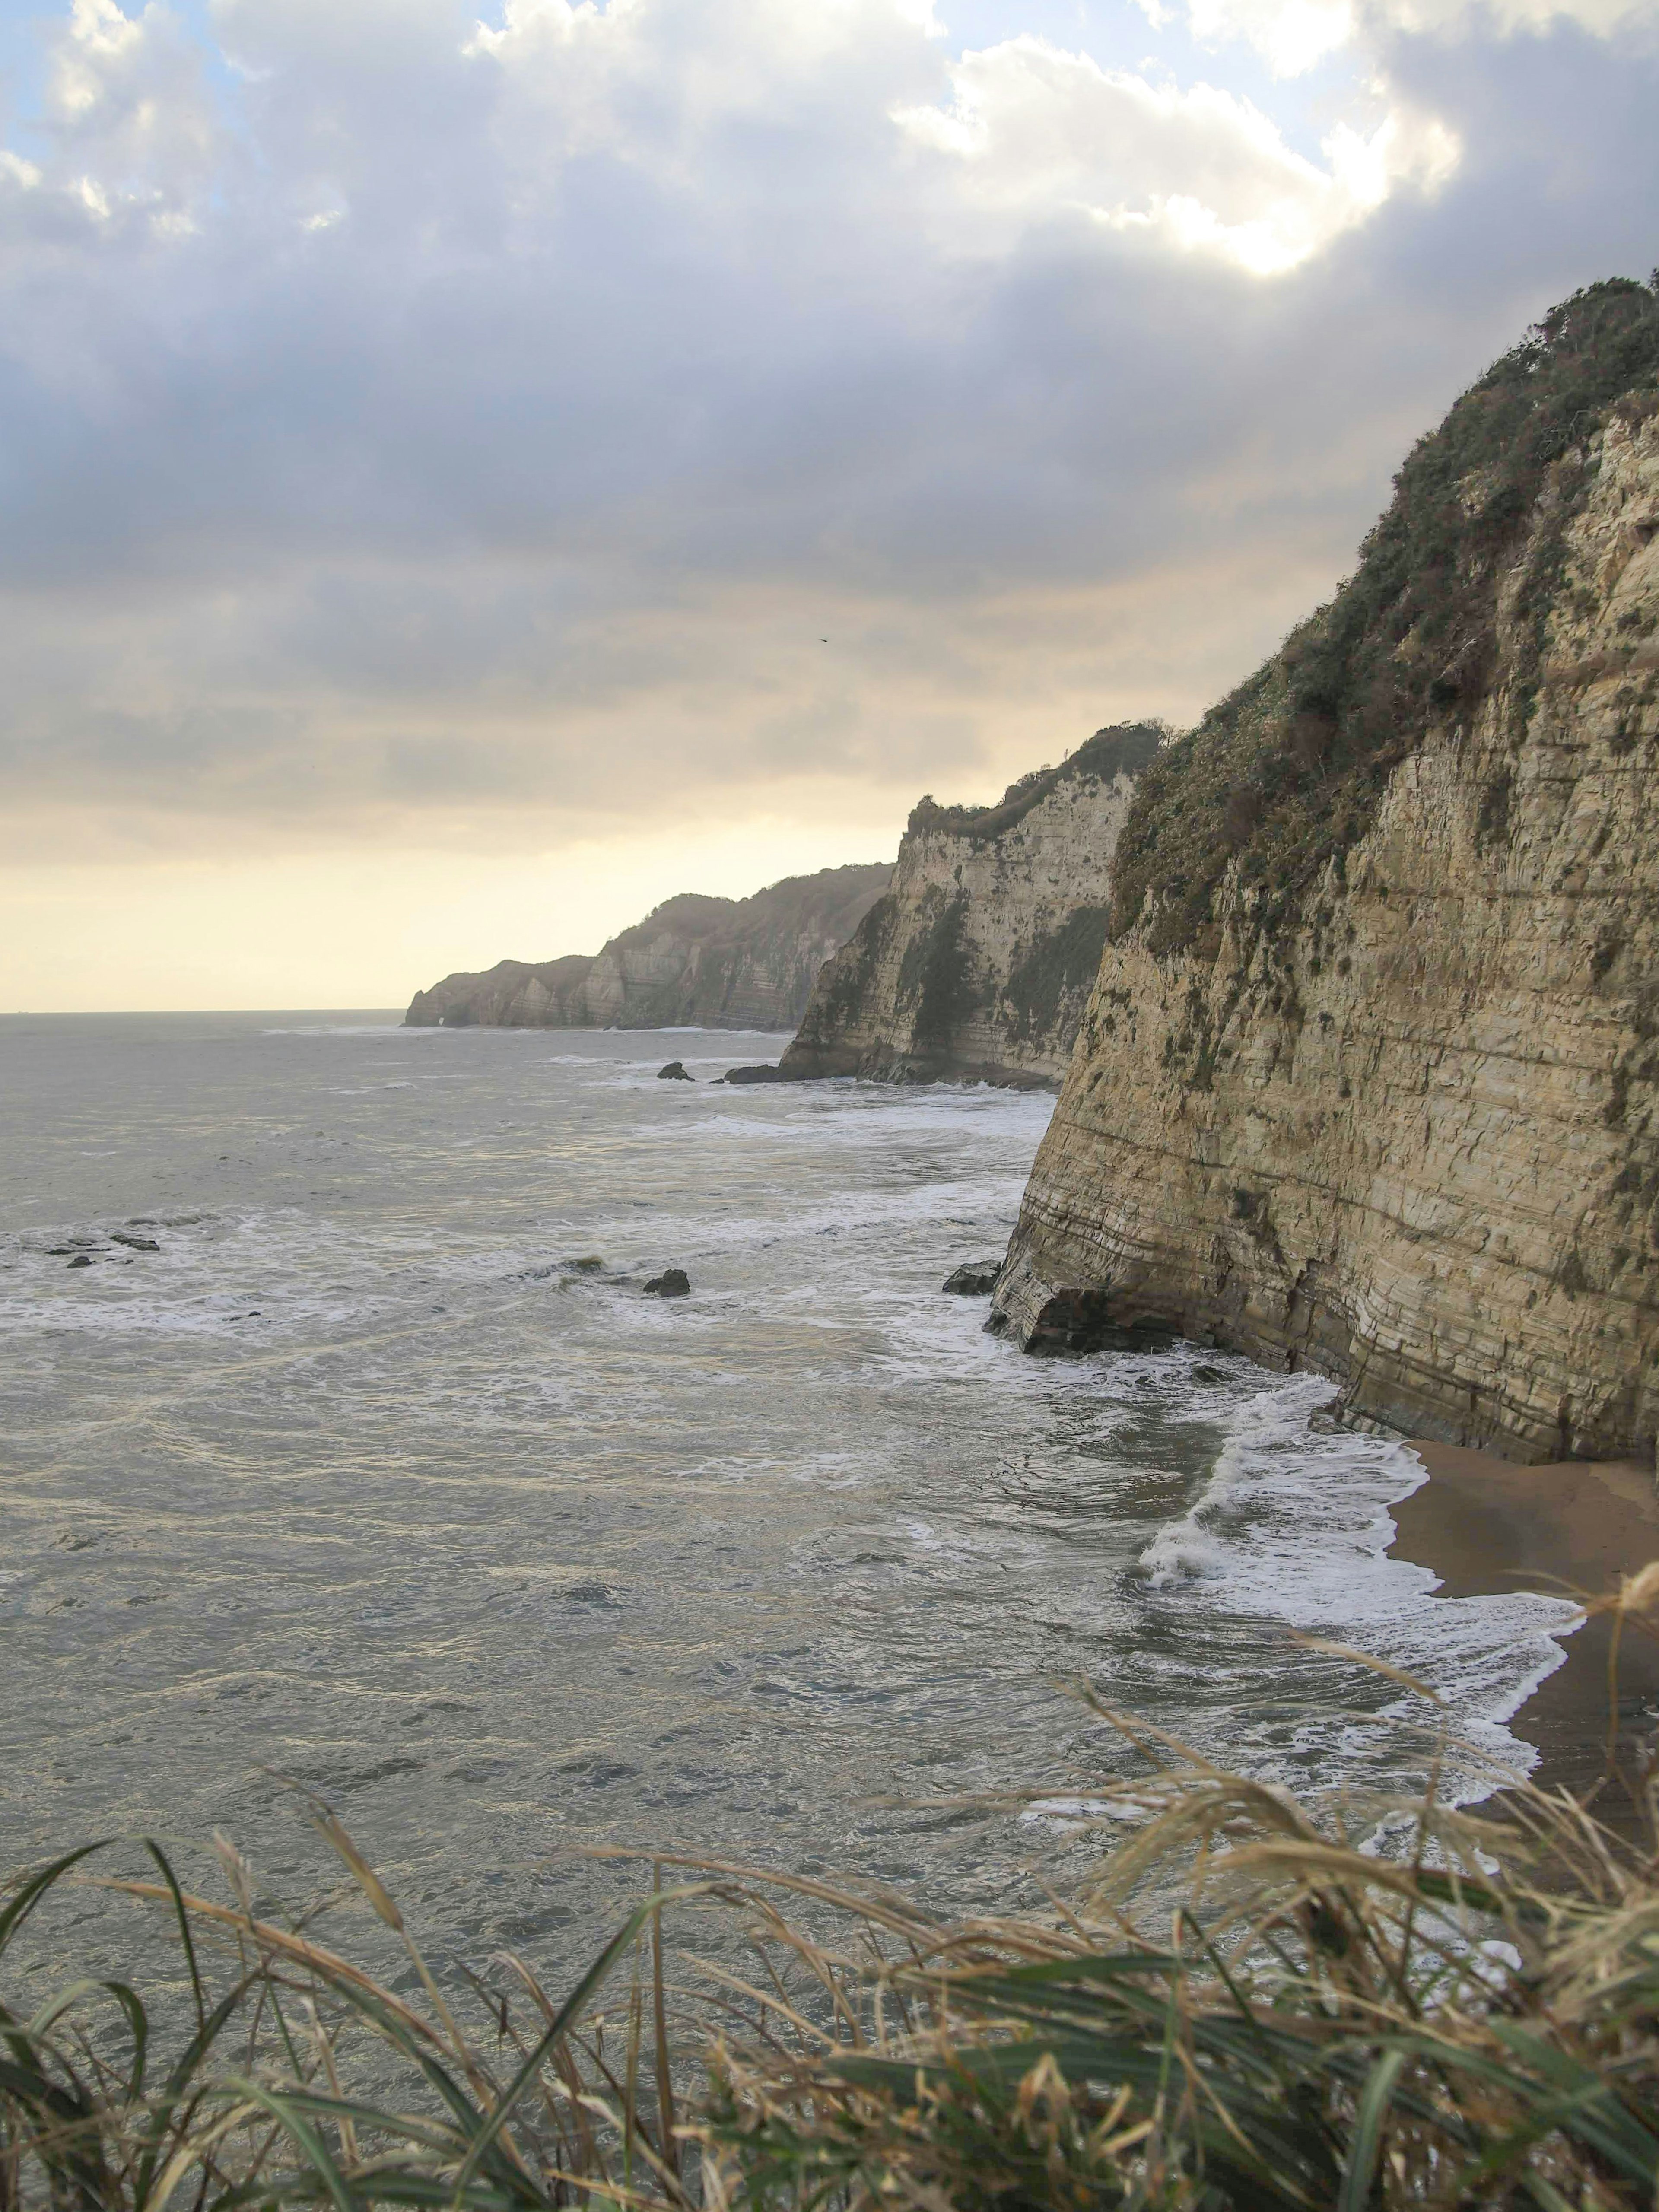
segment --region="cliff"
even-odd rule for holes
[[[889,865],[848,866],[783,880],[742,901],[684,894],[663,902],[643,921],[608,941],[597,956],[572,956],[538,964],[506,960],[483,974],[459,973],[416,995],[404,1018],[406,1026],[647,1027],[686,1025],[781,1031],[799,1023],[821,965],[852,933],[893,875]]]
[[[1110,936],[1063,1092],[1033,1170],[992,1317],[1025,1343],[1087,1342],[1103,1328],[1154,1325],[1341,1378],[1349,1416],[1534,1461],[1652,1453],[1659,1405],[1659,297],[1627,282],[1577,295],[1475,386],[1408,459],[1352,580],[1247,683],[1162,755],[1142,780],[1120,847]]]
[[[1057,1085],[1064,1074],[1107,935],[1110,860],[1139,772],[1152,757],[1163,734],[1155,726],[1127,725],[1098,732],[1057,768],[1042,769],[1013,785],[996,807],[945,808],[925,798],[911,813],[890,886],[821,975],[779,1073],[788,1079],[852,1073],[895,1081],[958,1078]]]

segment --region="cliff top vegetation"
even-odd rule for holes
[[[742,900],[696,893],[678,894],[658,904],[642,921],[624,929],[607,942],[606,950],[622,950],[648,943],[666,931],[692,941],[719,940],[764,929],[792,930],[806,926],[830,927],[843,908],[856,910],[845,927],[848,934],[863,907],[885,887],[892,873],[892,863],[848,864],[802,876],[786,878]]]
[[[1499,676],[1507,684],[1511,737],[1523,733],[1536,691],[1548,618],[1559,589],[1565,533],[1594,478],[1590,444],[1617,410],[1639,419],[1659,411],[1659,271],[1650,285],[1614,278],[1582,290],[1553,309],[1455,402],[1442,425],[1419,441],[1396,477],[1392,503],[1364,541],[1354,574],[1254,674],[1158,755],[1141,779],[1119,848],[1111,924],[1119,937],[1147,914],[1152,950],[1213,949],[1217,892],[1234,860],[1243,885],[1261,890],[1264,925],[1291,909],[1328,864],[1366,833],[1392,771],[1440,723],[1468,726]],[[1498,664],[1499,584],[1524,562],[1516,607],[1522,646],[1504,669]]]
[[[1003,836],[1061,784],[1084,775],[1103,780],[1122,774],[1135,775],[1146,767],[1169,733],[1162,722],[1128,722],[1102,728],[1057,765],[1032,771],[1010,786],[996,805],[942,806],[927,794],[914,808],[907,823],[907,835],[929,830],[948,835],[966,836],[977,844]]]

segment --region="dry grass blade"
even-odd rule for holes
[[[1437,1705],[1444,1705],[1441,1693],[1416,1675],[1354,1648],[1300,1632],[1291,1632],[1288,1640],[1297,1647],[1356,1665],[1409,1689],[1412,1692]]]

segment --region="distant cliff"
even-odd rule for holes
[[[1111,857],[1140,770],[1152,760],[1164,734],[1157,726],[1133,724],[1101,731],[1057,768],[1042,769],[1012,785],[997,806],[946,809],[925,798],[912,812],[890,886],[821,975],[779,1073],[790,1079],[851,1073],[897,1081],[961,1078],[1057,1085],[1064,1073],[1106,939]]]
[[[597,956],[572,956],[538,964],[506,960],[482,974],[457,973],[415,996],[404,1018],[406,1026],[646,1027],[686,1025],[781,1031],[799,1024],[821,965],[851,934],[892,877],[890,865],[848,866],[783,880],[742,901],[687,894],[667,900],[639,923],[608,941]]]
[[[1104,1327],[1159,1326],[1341,1378],[1352,1415],[1532,1460],[1651,1453],[1659,1422],[1659,297],[1626,282],[1577,295],[1480,380],[1410,457],[1352,580],[1249,681],[1160,757],[1141,780],[1119,848],[1109,942],[1063,1092],[1036,1162],[993,1315],[1025,1342],[1086,1343]]]

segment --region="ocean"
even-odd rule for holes
[[[981,1087],[714,1086],[727,1066],[776,1055],[783,1039],[715,1032],[409,1031],[368,1013],[10,1018],[0,1031],[0,1869],[108,1833],[155,1833],[194,1871],[216,1827],[238,1841],[272,1889],[298,1899],[326,1878],[304,1792],[328,1800],[428,1936],[465,1957],[505,1944],[585,1956],[637,1875],[591,1847],[687,1848],[789,1869],[877,1876],[953,1911],[1017,1902],[1087,1776],[1136,1771],[1139,1756],[1071,1693],[1079,1683],[1226,1762],[1294,1784],[1388,1790],[1422,1772],[1425,1747],[1397,1719],[1423,1709],[1395,1683],[1297,1645],[1296,1629],[1360,1647],[1439,1688],[1453,1726],[1495,1759],[1530,1759],[1504,1723],[1553,1664],[1570,1607],[1540,1596],[1446,1600],[1426,1570],[1387,1558],[1390,1507],[1423,1478],[1396,1445],[1308,1428],[1332,1388],[1204,1350],[1031,1358],[982,1331],[987,1304],[940,1292],[957,1263],[1000,1255],[1052,1100]],[[641,1285],[666,1266],[688,1271],[692,1295],[663,1302]],[[973,1802],[1025,1790],[1043,1794],[1035,1810]],[[697,1079],[657,1079],[673,1057]]]

